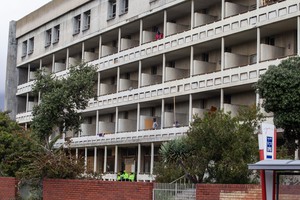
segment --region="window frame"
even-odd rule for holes
[[[27,53],[28,43],[28,41],[26,40],[22,42],[22,52],[21,56],[22,58],[26,57]]]
[[[91,10],[89,10],[83,13],[83,24],[82,31],[86,31],[86,30],[90,29],[91,21]]]
[[[108,3],[108,20],[114,19],[116,16],[116,9],[117,11],[116,6],[116,2],[117,4],[116,0],[109,0]]]
[[[58,43],[60,38],[60,25],[56,25],[55,27],[54,25],[53,32],[53,39],[52,44]]]
[[[33,37],[29,39],[28,42],[28,55],[32,54],[34,51],[34,37]]]
[[[49,47],[51,45],[52,37],[52,29],[47,29],[45,32],[45,47]]]
[[[73,35],[76,35],[80,33],[81,25],[81,14],[74,16],[73,19]]]

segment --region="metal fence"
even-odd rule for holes
[[[171,183],[154,183],[153,196],[153,200],[196,200],[196,185],[187,183],[185,184],[175,183],[169,184]]]

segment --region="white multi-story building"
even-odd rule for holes
[[[29,126],[32,118],[31,109],[39,102],[39,98],[31,93],[35,77],[34,72],[40,68],[45,68],[59,77],[65,75],[70,65],[75,65],[83,61],[98,66],[98,76],[94,85],[95,97],[89,101],[87,109],[81,112],[86,122],[81,125],[81,133],[70,133],[56,143],[57,146],[64,143],[66,138],[71,139],[71,147],[76,154],[84,156],[87,170],[105,174],[102,178],[110,180],[116,179],[116,173],[121,170],[136,172],[138,181],[153,181],[153,168],[161,143],[184,135],[194,114],[201,116],[212,107],[229,111],[234,115],[240,105],[259,104],[259,98],[255,92],[253,85],[269,66],[279,64],[281,60],[291,56],[300,54],[300,4],[299,0],[152,0],[54,0],[19,20],[10,22],[10,31],[8,53],[6,96],[6,109],[12,110],[12,116],[21,124]],[[153,129],[154,120],[158,125],[157,129]],[[173,125],[176,120],[180,123],[178,127]]]

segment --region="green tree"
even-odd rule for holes
[[[64,78],[58,78],[51,74],[46,74],[41,71],[37,71],[37,79],[33,90],[37,95],[40,94],[41,99],[41,103],[33,108],[33,116],[32,127],[33,131],[38,137],[42,141],[46,144],[48,149],[50,148],[49,137],[55,128],[58,128],[60,134],[61,134],[69,130],[77,131],[82,121],[78,111],[85,109],[88,103],[88,100],[94,96],[94,92],[93,87],[96,74],[96,69],[94,66],[83,63],[75,67],[70,67],[68,76]]]
[[[196,183],[200,182],[219,183],[247,183],[251,182],[250,174],[253,173],[248,170],[247,164],[257,161],[258,157],[258,152],[257,137],[254,133],[259,122],[262,117],[254,107],[248,108],[244,107],[240,109],[239,114],[235,117],[231,117],[230,113],[224,113],[223,111],[207,112],[203,118],[195,117],[186,136],[176,140],[163,144],[160,150],[162,161],[180,167],[184,172],[187,178]]]
[[[24,130],[14,121],[10,119],[7,112],[0,112],[0,176],[8,176],[15,177],[18,170],[29,163],[28,161],[22,159],[26,154],[28,152],[33,152],[36,147],[31,138],[29,132]]]
[[[286,145],[290,151],[294,151],[297,147],[294,141],[300,139],[300,73],[300,57],[292,57],[282,61],[278,66],[273,65],[269,66],[269,68],[266,73],[262,75],[256,85],[256,87],[261,98],[263,98],[263,103],[262,105],[266,112],[274,112],[274,123],[276,127],[284,129],[284,137],[287,143]]]

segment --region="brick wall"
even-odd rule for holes
[[[199,200],[221,200],[219,199],[226,200],[241,200],[239,199],[248,200],[261,200],[262,198],[261,189],[260,185],[256,185],[244,184],[246,185],[238,184],[198,184],[197,187],[196,199]]]
[[[5,177],[0,177],[0,200],[9,200],[14,199],[16,198],[17,190],[17,180],[15,178]]]
[[[153,183],[135,182],[117,182],[109,181],[87,180],[73,180],[51,179],[45,179],[43,183],[44,190],[43,191],[43,199],[46,200],[89,200],[93,199],[102,200],[114,200],[118,199],[127,200],[152,200]]]

